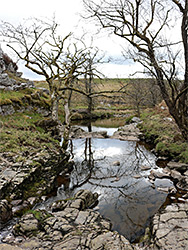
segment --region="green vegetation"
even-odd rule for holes
[[[179,130],[175,123],[168,113],[165,111],[160,110],[156,109],[150,110],[146,110],[146,111],[142,113],[141,118],[143,122],[140,126],[141,129],[144,134],[145,140],[150,143],[152,143],[155,145],[155,149],[158,154],[161,155],[165,156],[171,159],[177,160],[186,163],[188,163],[188,143],[183,139]]]
[[[49,148],[55,148],[58,146],[59,142],[53,139],[50,134],[40,124],[43,119],[43,116],[35,112],[38,106],[39,107],[50,109],[50,97],[46,94],[36,89],[27,89],[19,91],[0,91],[1,96],[0,101],[0,105],[5,104],[12,104],[18,106],[25,106],[30,105],[34,106],[33,111],[21,113],[17,112],[10,116],[2,116],[0,124],[1,135],[0,152],[5,152],[9,151],[15,153],[27,151],[29,149],[35,150]],[[163,111],[158,108],[146,109],[142,110],[141,118],[143,121],[141,128],[144,133],[146,141],[154,144],[157,153],[184,162],[188,162],[188,144],[183,139],[179,130],[174,121],[171,121],[171,117],[167,111]],[[95,124],[97,126],[103,126],[107,127],[111,126],[111,120],[108,118],[118,114],[126,114],[125,123],[129,124],[132,118],[135,114],[133,105],[131,106],[128,98],[124,103],[116,101],[120,99],[116,94],[113,98],[103,97],[95,97],[94,102],[95,108],[93,112],[97,115],[109,119],[97,120]],[[94,91],[101,91],[118,90],[123,85],[127,84],[130,80],[126,79],[112,79],[104,80],[95,79]],[[71,106],[71,110],[83,110],[87,108],[87,101],[85,97],[77,93],[78,94],[73,93],[72,97]],[[59,113],[59,117],[63,123],[64,115],[62,104],[60,104]],[[46,87],[45,81],[34,82],[37,86]],[[121,118],[116,122],[115,127],[125,125]],[[81,114],[75,112],[73,118],[82,119]],[[18,156],[17,161],[24,161],[24,156]],[[82,81],[80,88],[84,88],[84,85]],[[146,79],[140,79],[141,81],[146,82]],[[131,82],[135,81],[131,78]]]
[[[33,214],[34,216],[38,221],[38,222],[42,224],[44,221],[46,219],[50,217],[51,217],[53,216],[46,211],[45,210],[39,211],[41,210],[29,210],[28,209],[27,214],[30,213],[28,214]]]
[[[30,150],[34,150],[50,148],[54,149],[58,147],[59,142],[51,137],[49,133],[47,133],[40,127],[34,124],[43,119],[42,115],[36,113],[30,112],[25,112],[23,113],[15,113],[9,116],[1,116],[1,126],[0,133],[1,131],[0,139],[1,137],[0,148],[0,152],[11,152],[15,153],[24,152]]]
[[[29,104],[40,107],[47,108],[49,109],[50,107],[50,97],[44,93],[36,89],[23,89],[25,90],[15,91],[6,91],[0,90],[0,105],[7,105],[9,104],[18,105],[17,109],[20,107],[18,106],[23,106],[27,107]]]

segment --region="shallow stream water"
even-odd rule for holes
[[[143,234],[145,228],[148,224],[152,215],[154,215],[165,201],[168,193],[161,192],[148,181],[148,175],[151,169],[160,169],[156,164],[156,157],[142,145],[136,142],[128,141],[122,141],[115,139],[102,139],[90,138],[88,139],[75,139],[70,142],[70,152],[75,163],[74,168],[70,175],[65,177],[59,178],[61,186],[59,188],[56,196],[47,201],[44,206],[50,202],[64,198],[72,197],[79,189],[88,189],[99,194],[99,204],[93,209],[97,209],[105,218],[109,218],[113,226],[113,230],[116,230],[131,241],[135,241],[137,237]],[[165,187],[173,185],[169,180],[163,180],[155,184],[159,186]],[[109,135],[112,135],[116,128],[105,128]],[[149,169],[145,171],[141,171],[141,166],[147,166]],[[105,129],[101,127],[93,127],[94,131]]]

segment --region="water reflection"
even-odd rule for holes
[[[98,208],[101,214],[112,221],[113,225],[113,229],[118,231],[130,240],[134,240],[138,235],[142,233],[149,219],[159,208],[166,199],[166,194],[158,191],[152,187],[145,176],[146,172],[140,172],[140,166],[146,165],[156,169],[155,157],[151,152],[135,142],[126,141],[122,141],[114,139],[99,139],[89,138],[87,139],[75,139],[71,141],[71,151],[75,164],[74,169],[70,177],[69,189],[64,191],[64,195],[71,196],[79,189],[88,189],[99,194],[100,194]]]

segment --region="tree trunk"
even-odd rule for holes
[[[59,100],[58,98],[54,96],[53,98],[52,96],[51,103],[51,116],[52,120],[57,121],[58,121],[58,114]]]
[[[188,129],[187,116],[186,118],[187,113],[184,112],[184,105],[180,105],[177,107],[176,103],[171,99],[167,89],[165,83],[163,76],[163,72],[161,68],[159,66],[155,59],[155,56],[153,50],[151,50],[150,57],[150,59],[156,72],[156,76],[157,82],[160,88],[162,96],[165,102],[169,109],[169,112],[174,119],[180,130],[183,137],[187,142],[188,138]],[[178,101],[181,102],[181,100]],[[186,103],[185,104],[187,107]]]
[[[67,151],[69,138],[70,128],[70,113],[68,101],[65,101],[64,107],[65,115],[64,127],[63,142],[62,147],[65,151],[66,149]]]

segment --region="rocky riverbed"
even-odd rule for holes
[[[31,210],[24,214],[14,226],[12,232],[4,237],[0,246],[0,250],[17,249],[76,249],[134,249],[188,249],[188,218],[187,214],[188,208],[188,165],[175,162],[170,162],[160,171],[151,171],[147,168],[148,174],[148,178],[155,189],[155,182],[162,179],[169,179],[174,182],[174,188],[161,190],[168,193],[168,202],[154,216],[151,220],[151,224],[147,229],[141,243],[134,244],[130,244],[128,240],[117,232],[111,230],[111,222],[105,219],[96,211],[93,208],[97,201],[98,195],[87,190],[81,190],[75,196],[68,200],[57,201],[50,206],[48,210]],[[54,173],[54,165],[57,172],[70,171],[71,167],[71,163],[68,155],[61,156],[56,152],[56,157],[48,152],[39,153],[30,155],[27,160],[21,165],[16,162],[14,157],[7,153],[1,155],[1,201],[0,205],[1,215],[1,223],[4,223],[21,210],[27,210],[33,206],[36,202],[47,199],[45,195],[57,185]],[[72,131],[72,137],[82,138],[84,136],[102,138],[106,138],[107,134],[103,132],[95,133],[86,133],[77,128]],[[113,136],[119,136],[123,139],[127,140],[127,136],[130,131],[130,127],[125,126]],[[139,132],[134,124],[131,131],[131,137],[138,140]],[[36,181],[36,176],[42,176],[45,181],[41,186],[40,177],[34,189],[28,184]],[[182,194],[177,196],[177,190]],[[35,163],[33,167],[32,161]],[[36,197],[33,193],[37,193]]]
[[[110,230],[111,226],[110,222],[106,220],[96,211],[88,208],[96,202],[98,195],[86,190],[80,190],[70,201],[60,201],[52,205],[51,212],[47,212],[43,210],[36,210],[25,214],[13,228],[13,233],[3,240],[4,244],[0,245],[0,249],[2,249],[10,244],[15,247],[16,246],[20,249],[52,249],[56,250],[63,249],[75,250],[88,249],[118,249],[133,249],[130,243],[122,236],[117,233]]]

